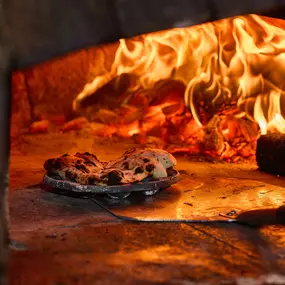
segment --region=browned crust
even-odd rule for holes
[[[159,165],[159,160],[155,155],[155,150],[153,150],[153,158],[146,158],[141,156],[139,152],[143,149],[133,149],[125,152],[121,157],[114,161],[108,162],[102,162],[93,154],[87,152],[83,153],[77,153],[74,155],[65,154],[57,158],[51,158],[44,162],[44,167],[47,172],[51,174],[56,174],[64,179],[82,184],[97,185],[95,184],[116,185],[139,182],[148,177],[153,176],[155,170],[158,165],[163,169],[163,165]],[[161,171],[167,175],[166,171],[162,169]]]

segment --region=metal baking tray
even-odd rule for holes
[[[79,194],[106,194],[110,197],[120,199],[128,197],[132,192],[141,192],[145,195],[153,195],[159,191],[160,189],[167,188],[173,184],[177,183],[179,180],[179,172],[172,169],[168,176],[169,177],[162,178],[158,180],[152,181],[147,181],[136,183],[130,184],[106,186],[104,185],[84,185],[60,179],[59,177],[50,175],[46,173],[43,178],[43,184],[51,186],[51,187],[68,191]]]

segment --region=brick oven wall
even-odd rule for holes
[[[53,120],[53,118],[60,115],[67,121],[72,113],[72,101],[83,88],[86,83],[92,81],[96,75],[104,73],[110,68],[112,61],[112,55],[114,56],[118,43],[90,48],[86,48],[35,66],[22,70],[13,72],[12,79],[12,111],[11,134],[12,138],[16,138],[20,133],[25,132],[33,121],[48,120]]]

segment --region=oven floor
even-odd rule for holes
[[[102,159],[109,159],[133,145],[128,142],[118,142],[85,138],[78,138],[73,135],[58,136],[41,135],[22,138],[21,146],[12,149],[11,158],[9,203],[10,203],[12,248],[9,268],[10,284],[21,285],[39,284],[43,285],[104,284],[171,284],[175,285],[194,284],[236,284],[251,284],[249,279],[259,280],[260,276],[267,276],[285,271],[285,226],[269,226],[258,229],[232,224],[222,224],[203,225],[179,223],[163,224],[156,223],[148,224],[127,223],[116,219],[100,209],[90,200],[76,199],[45,192],[38,186],[43,174],[42,165],[45,159],[67,152],[82,151],[93,151]],[[242,179],[247,186],[249,179],[261,181],[274,187],[285,188],[285,180],[257,172],[255,165],[231,165],[191,162],[185,158],[179,160],[178,167],[190,169],[192,173],[199,173],[203,182],[203,177],[218,177]],[[196,179],[193,188],[199,184]]]

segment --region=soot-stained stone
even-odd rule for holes
[[[17,63],[21,68],[45,61],[55,56],[59,56],[71,51],[90,46],[114,41],[124,37],[121,31],[121,26],[117,18],[117,5],[116,1],[87,0],[77,1],[68,1],[68,6],[66,1],[48,0],[44,0],[36,3],[32,0],[28,0],[24,2],[16,0],[5,1],[3,8],[9,27],[9,31],[13,40],[13,45],[17,59]],[[21,14],[16,12],[21,10]],[[78,68],[82,68],[79,63]]]

